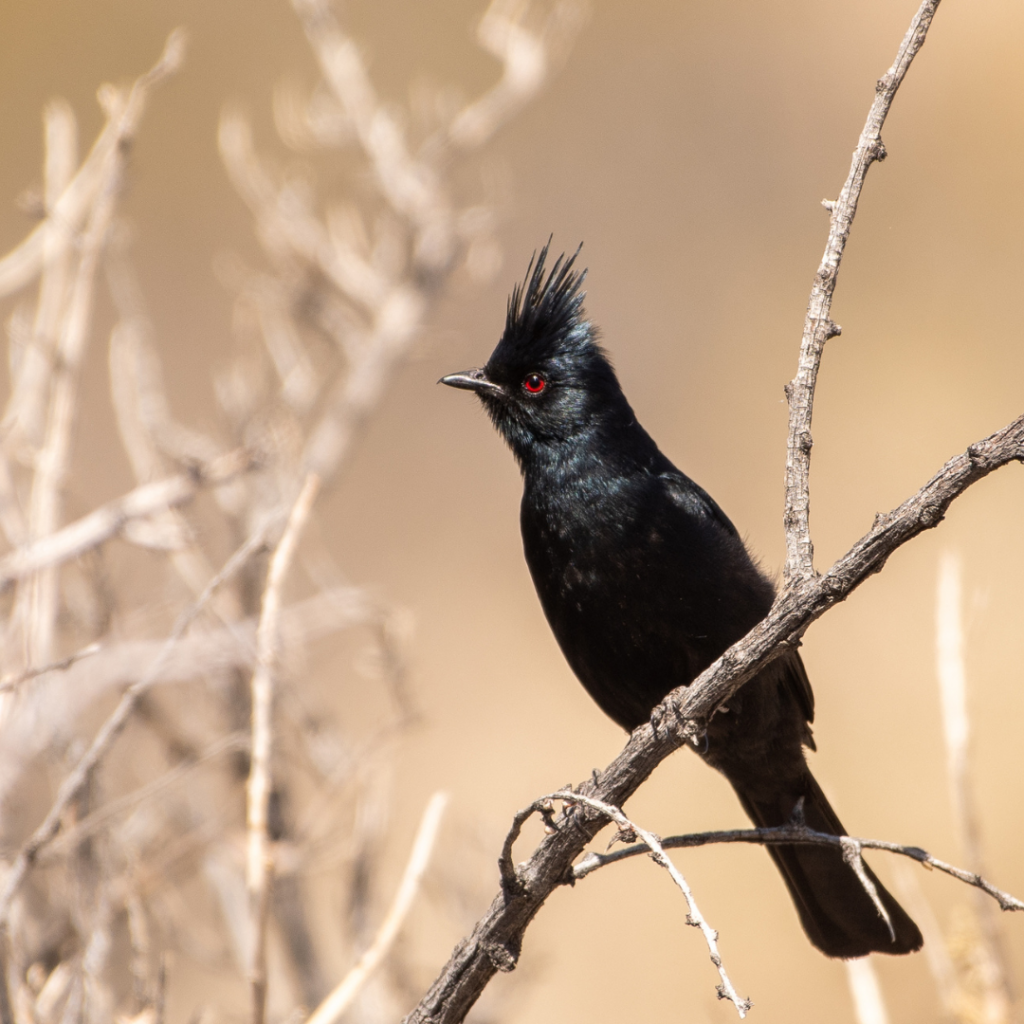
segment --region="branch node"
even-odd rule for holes
[[[972,467],[978,467],[983,465],[984,458],[984,446],[982,441],[972,443],[965,451],[971,463]]]
[[[502,973],[510,973],[517,967],[518,953],[497,942],[484,942],[482,946],[483,951],[494,967]]]
[[[938,525],[944,518],[944,511],[941,507],[931,503],[924,503],[918,516],[923,529],[931,529]]]
[[[632,844],[637,842],[640,838],[635,829],[627,826],[622,826],[612,836],[606,849],[610,849],[615,843],[620,842],[626,844]]]
[[[823,199],[820,204],[831,214],[835,209],[836,205],[836,201],[831,200],[827,199]]]

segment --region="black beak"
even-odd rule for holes
[[[478,393],[493,392],[501,393],[503,389],[498,385],[489,380],[481,367],[451,374],[441,378],[438,382],[455,388],[474,391]]]

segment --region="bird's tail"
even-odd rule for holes
[[[813,944],[829,956],[844,958],[860,957],[872,952],[904,954],[920,949],[924,940],[914,922],[865,864],[865,869],[890,917],[895,938],[869,896],[838,848],[812,845],[768,845],[768,851],[783,876],[806,932]],[[804,818],[808,827],[814,830],[837,835],[848,834],[808,769],[802,788]],[[766,799],[762,790],[754,800],[733,784],[744,808],[757,827],[773,827],[789,823],[798,798],[789,793],[779,795],[779,799]]]

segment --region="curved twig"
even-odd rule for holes
[[[619,830],[613,841],[625,837],[628,842],[642,841],[640,852],[647,852],[656,863],[665,868],[684,895],[688,906],[687,924],[699,928],[709,949],[710,957],[723,983],[717,987],[719,998],[730,1001],[736,1008],[740,1018],[744,1018],[752,1005],[749,999],[740,999],[725,969],[717,944],[718,932],[711,927],[701,913],[688,883],[664,851],[664,845],[656,835],[634,823],[617,807],[597,799],[577,793],[569,789],[545,795],[516,815],[516,821],[503,849],[503,861],[510,856],[512,844],[524,821],[533,813],[547,813],[553,801],[561,801],[567,810],[583,804],[619,825]]]

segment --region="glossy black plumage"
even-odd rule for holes
[[[546,246],[510,298],[503,336],[484,368],[443,377],[444,384],[475,391],[518,460],[524,478],[521,523],[525,554],[544,612],[572,669],[601,708],[626,730],[642,724],[669,690],[690,681],[765,616],[773,600],[773,587],[749,555],[735,528],[711,497],[667,459],[637,421],[583,311],[582,274],[574,270],[575,257],[559,259],[545,276]],[[802,747],[812,747],[813,694],[798,653],[776,660],[738,692],[711,721],[700,756],[728,778],[748,815],[760,827],[787,823],[801,797],[808,825],[837,835],[845,832],[807,767]],[[923,940],[915,924],[872,874],[895,929],[895,941],[850,868],[834,848],[775,845],[768,850],[782,874],[810,940],[830,956],[853,957],[871,952],[904,953],[919,948]]]

